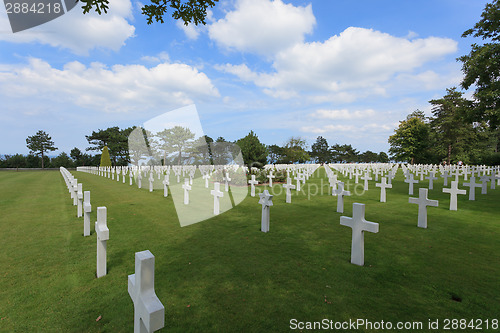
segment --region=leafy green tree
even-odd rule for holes
[[[130,161],[128,143],[128,137],[135,128],[135,126],[124,129],[121,129],[116,126],[115,127],[111,127],[104,130],[93,131],[91,135],[86,135],[87,140],[92,147],[87,148],[87,151],[102,151],[105,145],[107,146],[109,151],[110,157],[114,165],[127,165]]]
[[[250,167],[261,167],[266,164],[267,160],[268,152],[265,144],[261,143],[256,134],[252,130],[248,135],[236,141],[236,144],[240,147],[244,163]]]
[[[359,155],[359,162],[369,163],[376,162],[378,161],[379,155],[369,150],[364,152]]]
[[[312,145],[311,150],[311,157],[315,158],[318,163],[327,163],[331,161],[332,157],[332,153],[328,144],[327,140],[321,136],[318,136],[315,143]]]
[[[41,155],[41,162],[42,170],[44,167],[44,160],[45,152],[57,150],[59,148],[54,147],[54,143],[51,138],[45,131],[39,130],[36,134],[32,136],[28,136],[26,140],[27,146],[31,154]]]
[[[285,163],[303,163],[310,160],[310,156],[306,150],[307,148],[306,140],[300,137],[292,137],[288,139],[283,148],[284,155],[283,159]]]
[[[381,163],[388,163],[390,161],[388,156],[387,153],[383,152],[381,152],[378,154],[378,158],[377,161]]]
[[[180,126],[175,126],[175,127],[158,132],[155,136],[159,137],[161,142],[160,145],[167,155],[174,153],[177,155],[173,157],[173,161],[177,160],[177,164],[180,165],[183,161],[182,155],[185,151],[187,154],[192,147],[193,147],[195,135],[189,128],[185,128]]]
[[[100,165],[102,167],[111,167],[112,165],[111,163],[109,151],[107,146],[104,146],[101,156]]]
[[[1,167],[8,168],[24,168],[28,167],[27,163],[27,159],[26,156],[20,154],[16,154],[14,155],[5,155],[1,162]]]
[[[332,160],[335,162],[340,162],[340,163],[344,162],[351,163],[358,162],[359,156],[359,151],[358,151],[349,144],[339,145],[341,144],[335,144],[330,148],[332,155]]]
[[[472,36],[481,38],[484,41],[480,45],[475,43],[471,45],[471,50],[469,54],[458,58],[462,63],[462,69],[464,76],[461,86],[465,89],[475,86],[474,98],[476,102],[474,107],[468,109],[468,115],[471,120],[479,121],[483,120],[488,122],[491,127],[495,130],[500,124],[500,23],[500,0],[493,0],[492,3],[487,4],[481,16],[481,20],[475,24],[473,28],[468,30],[463,33],[462,37]]]
[[[417,163],[423,163],[425,154],[428,148],[429,135],[430,127],[426,120],[424,113],[417,109],[416,111],[407,116],[406,120],[401,121],[398,127],[393,135],[389,137],[388,141],[390,145],[389,152],[394,160],[409,162],[412,164]]]
[[[431,127],[437,139],[437,144],[434,149],[442,148],[448,164],[452,161],[452,154],[454,159],[459,155],[463,155],[463,151],[473,146],[472,142],[475,138],[476,133],[472,123],[465,120],[465,115],[471,106],[471,102],[462,97],[462,93],[456,90],[456,88],[447,89],[447,93],[443,98],[435,100],[431,100],[433,117],[431,121]]]
[[[146,4],[141,8],[142,12],[147,18],[147,23],[150,24],[154,21],[164,23],[164,16],[168,10],[172,10],[172,17],[176,20],[181,19],[185,25],[192,23],[196,25],[200,24],[206,24],[206,17],[208,9],[213,7],[218,0],[151,0],[151,4]],[[84,4],[83,9],[83,13],[86,14],[94,8],[98,14],[107,13],[109,0],[81,0]]]
[[[268,153],[269,163],[274,164],[286,163],[283,160],[285,156],[284,148],[277,145],[270,145],[267,147],[269,154]]]
[[[61,152],[57,157],[53,158],[52,157],[51,163],[52,167],[59,168],[57,167],[61,167],[70,168],[74,166],[74,164],[70,157],[65,152]]]

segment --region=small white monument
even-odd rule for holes
[[[482,183],[481,184],[481,194],[487,194],[487,188],[489,179],[490,181],[490,176],[488,175],[483,175],[479,177]]]
[[[207,173],[209,172],[205,173],[202,177],[205,181],[205,188],[209,188],[209,181],[210,175]]]
[[[251,175],[251,180],[248,181],[248,182],[251,186],[251,197],[255,197],[255,185],[259,183],[258,182],[255,178],[255,175]]]
[[[218,215],[220,212],[220,198],[223,197],[223,193],[224,192],[220,191],[220,183],[218,182],[214,182],[214,188],[215,189],[211,190],[211,195],[215,196],[214,197],[214,215]]]
[[[342,216],[340,218],[340,224],[352,228],[351,262],[352,263],[360,266],[364,266],[364,231],[366,231],[374,233],[378,233],[379,229],[379,224],[377,223],[366,221],[365,216],[365,205],[360,203],[353,203],[353,218]]]
[[[95,229],[97,236],[97,277],[99,278],[106,275],[106,260],[107,244],[107,240],[109,240],[109,230],[107,226],[107,211],[106,207],[97,207],[97,222],[95,222]]]
[[[472,176],[469,181],[469,183],[463,183],[463,186],[469,187],[469,200],[474,201],[475,199],[475,188],[478,187],[482,187],[482,185],[478,183],[475,182],[476,178],[473,176]]]
[[[429,184],[428,189],[431,190],[433,189],[433,181],[438,179],[439,178],[435,177],[435,172],[430,170],[429,175],[430,176],[424,177],[429,180]]]
[[[139,169],[137,179],[137,185],[139,189],[142,188],[142,174]]]
[[[419,208],[418,213],[418,227],[423,228],[427,228],[427,206],[431,206],[436,207],[438,206],[438,200],[432,200],[428,199],[428,189],[424,188],[419,188],[419,198],[415,198],[409,197],[409,203],[418,204]]]
[[[411,173],[410,172],[407,178],[403,181],[409,184],[409,195],[413,195],[414,186],[412,185],[418,183],[419,181],[414,179],[414,175]]]
[[[182,186],[182,187],[184,190],[184,203],[185,205],[189,204],[189,190],[191,190],[191,186],[189,184],[189,179],[187,178],[185,178],[185,182]]]
[[[227,172],[226,171],[225,176],[223,179],[225,184],[225,191],[228,192],[229,190],[229,183],[231,180],[230,176],[229,178],[229,173]]]
[[[381,183],[376,183],[376,187],[380,187],[381,189],[380,198],[380,202],[386,202],[386,188],[392,188],[392,184],[388,184],[387,182],[387,178],[386,177],[382,177],[381,179]]]
[[[165,309],[163,305],[155,293],[154,286],[154,280],[155,258],[149,250],[135,253],[135,274],[128,275],[128,292],[134,304],[134,333],[151,333],[164,327]]]
[[[372,176],[371,178],[368,172],[365,172],[364,176],[360,178],[363,180],[364,180],[364,191],[368,191],[369,187],[368,189],[368,180],[372,180]]]
[[[78,199],[77,206],[77,217],[82,217],[83,213],[83,188],[82,183],[78,183],[77,186],[77,201]]]
[[[169,182],[169,175],[167,174],[165,175],[164,176],[164,181],[163,179],[162,183],[164,187],[164,197],[167,197],[168,195],[168,186],[170,185]]]
[[[153,172],[151,171],[149,175],[149,192],[153,192],[154,178]]]
[[[272,187],[273,185],[273,178],[275,178],[274,174],[273,176],[273,172],[272,169],[269,173],[269,175],[267,175],[267,178],[269,178],[269,186]]]
[[[272,201],[273,195],[270,195],[269,191],[265,190],[263,193],[259,193],[259,198],[260,196],[259,202],[262,206],[261,225],[261,231],[264,232],[269,232],[270,222],[270,206],[274,206]]]
[[[351,195],[350,191],[345,191],[344,188],[344,182],[338,182],[338,187],[335,191],[335,193],[337,197],[337,212],[342,213],[343,213],[344,207],[344,196],[349,196]]]
[[[84,236],[90,236],[90,214],[92,210],[90,200],[90,191],[85,191],[84,194],[83,211],[84,209]]]
[[[447,186],[448,178],[452,177],[448,174],[448,172],[447,171],[443,171],[441,175],[442,178],[444,179],[443,186]]]
[[[287,178],[287,183],[285,184],[283,184],[283,186],[286,190],[286,203],[291,203],[291,189],[295,189],[295,185],[294,185],[291,183],[292,181],[290,177]]]
[[[458,182],[456,181],[452,181],[451,184],[451,188],[443,188],[443,192],[445,193],[449,193],[450,195],[450,210],[452,210],[456,211],[457,209],[457,196],[458,194],[465,195],[467,191],[458,189]]]

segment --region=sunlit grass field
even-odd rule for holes
[[[442,192],[442,179],[434,183],[434,190],[429,190],[429,198],[439,200],[439,207],[428,207],[428,229],[417,228],[417,205],[408,203],[408,188],[400,169],[387,194],[387,203],[379,203],[380,190],[371,180],[368,192],[345,196],[345,214],[336,213],[336,197],[330,196],[324,169],[319,168],[299,193],[294,191],[291,204],[286,204],[284,191],[275,186],[269,233],[260,232],[261,207],[257,197],[248,197],[235,208],[213,218],[185,227],[180,227],[171,196],[164,198],[162,190],[148,191],[147,182],[143,180],[143,189],[116,181],[86,173],[71,171],[86,191],[91,191],[92,214],[91,237],[83,237],[83,218],[78,218],[62,176],[58,171],[32,172],[0,172],[0,332],[131,332],[133,328],[133,304],[127,292],[127,276],[134,273],[134,252],[150,250],[155,257],[155,290],[165,309],[165,332],[290,332],[292,318],[302,322],[329,320],[336,322],[364,319],[374,322],[422,322],[424,333],[430,320],[439,320],[441,332],[446,319],[483,319],[482,331],[492,331],[491,321],[500,317],[500,187],[483,196],[477,188],[476,201],[468,201],[468,195],[458,196],[458,211],[449,211],[450,196]],[[365,233],[365,267],[350,264],[351,229],[340,225],[340,216],[352,216],[353,202],[366,203],[366,220],[379,223],[379,234]],[[110,237],[107,247],[108,275],[96,279],[96,235],[92,229],[98,206],[107,206]],[[415,185],[415,198],[420,186],[427,187],[428,180]],[[268,187],[258,185],[257,194]],[[364,326],[354,331],[371,331]],[[474,331],[469,328],[449,331]]]

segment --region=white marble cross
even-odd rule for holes
[[[189,190],[191,190],[191,186],[189,184],[189,179],[187,178],[185,178],[185,182],[182,186],[182,187],[184,190],[184,203],[185,205],[189,204]]]
[[[488,175],[483,175],[479,177],[482,183],[481,186],[481,194],[487,194],[487,188],[489,179],[490,181],[490,176]]]
[[[434,171],[430,171],[428,177],[424,177],[429,180],[429,185],[428,187],[431,191],[433,188],[433,181],[438,179],[439,178],[435,177],[435,173]]]
[[[404,182],[409,183],[409,195],[413,195],[413,191],[414,187],[413,184],[415,184],[419,182],[419,181],[414,179],[414,175],[411,173],[410,172],[407,178],[406,178]]]
[[[337,197],[337,212],[342,213],[343,213],[344,207],[344,201],[343,197],[345,196],[349,196],[351,195],[350,191],[344,191],[344,183],[342,182],[338,182],[338,187],[335,191],[335,193]]]
[[[225,176],[223,179],[225,183],[225,191],[228,192],[229,188],[229,183],[231,180],[230,176],[229,178],[229,173],[227,172],[226,171]]]
[[[301,188],[301,182],[306,180],[305,179],[304,174],[300,173],[297,173],[296,177],[295,178],[297,186],[296,184],[296,190],[300,192]]]
[[[138,173],[137,182],[138,188],[142,188],[142,174],[139,169]]]
[[[85,191],[84,194],[83,211],[84,209],[84,236],[90,236],[90,214],[92,210],[90,200],[90,191]]]
[[[286,203],[291,203],[291,189],[295,189],[295,185],[294,185],[290,182],[292,181],[290,177],[287,178],[287,183],[285,184],[283,184],[283,186],[286,190]]]
[[[130,186],[133,185],[133,173],[132,169],[130,169],[129,174],[129,184]]]
[[[448,178],[452,177],[449,175],[447,171],[443,171],[443,173],[441,175],[442,178],[444,179],[443,186],[447,186],[447,184]]]
[[[354,173],[355,179],[355,181],[356,185],[359,181],[358,177],[363,174],[358,170],[356,169]]]
[[[458,189],[458,182],[456,181],[452,181],[451,184],[451,188],[443,188],[443,192],[445,193],[449,193],[450,195],[450,210],[457,210],[457,194],[465,195],[467,191]]]
[[[482,187],[482,185],[478,183],[476,183],[476,179],[473,175],[470,179],[469,183],[463,183],[463,186],[469,187],[469,200],[474,201],[475,199],[475,188],[478,187]]]
[[[73,200],[73,204],[75,207],[78,203],[78,183],[76,178],[74,179],[73,180],[72,189],[73,193],[72,196]]]
[[[259,183],[258,182],[255,178],[255,175],[251,175],[251,180],[248,181],[248,182],[251,186],[251,197],[255,197],[255,185]]]
[[[386,188],[392,188],[392,184],[388,184],[387,182],[387,178],[386,177],[382,177],[381,179],[381,183],[377,183],[376,186],[381,188],[380,198],[380,202],[386,202]]]
[[[336,174],[334,174],[330,177],[329,178],[329,186],[332,187],[331,191],[331,195],[334,196],[336,195],[335,192],[337,188],[338,179]]]
[[[120,174],[120,170],[118,167],[116,170],[116,179],[118,183],[120,178],[119,176]]]
[[[211,195],[215,196],[214,197],[214,215],[218,215],[220,212],[220,197],[223,197],[223,193],[224,192],[220,191],[220,183],[218,182],[214,182],[214,188],[215,189],[211,190]]]
[[[83,210],[83,188],[82,183],[78,183],[80,184],[77,184],[77,201],[78,199],[77,206],[77,217],[82,217],[83,213],[82,208]]]
[[[273,196],[274,195],[270,195],[269,191],[265,189],[263,193],[259,193],[259,198],[260,196],[259,202],[262,206],[261,225],[261,231],[264,232],[269,232],[270,222],[270,208],[273,204],[272,200]]]
[[[164,187],[164,197],[167,197],[168,195],[168,186],[170,185],[169,182],[169,175],[164,175],[164,179],[162,183],[163,183]]]
[[[152,170],[149,175],[149,192],[153,192],[154,176]]]
[[[106,275],[106,260],[107,244],[107,240],[109,240],[109,230],[107,226],[107,207],[97,207],[97,222],[95,222],[95,229],[97,236],[97,277],[99,278]]]
[[[207,173],[209,172],[205,173],[202,177],[205,181],[205,188],[209,188],[209,181],[210,175]]]
[[[269,173],[269,175],[267,175],[267,178],[269,178],[269,186],[272,187],[273,185],[273,178],[275,178],[274,174],[273,176],[273,172],[272,169]]]
[[[490,188],[491,190],[495,190],[496,186],[495,188],[497,176],[496,177],[495,172],[492,172],[490,176],[491,187]]]
[[[364,180],[364,191],[368,191],[368,180],[372,180],[372,176],[371,178],[368,172],[365,172],[364,176],[360,178],[363,180]]]
[[[428,199],[428,189],[424,188],[419,188],[419,198],[415,198],[409,197],[409,203],[418,204],[419,207],[418,212],[418,227],[423,228],[427,228],[427,206],[431,206],[436,207],[438,206],[438,200],[432,200]]]
[[[377,223],[366,221],[365,216],[365,205],[360,203],[353,203],[353,218],[342,216],[340,218],[340,224],[352,228],[351,262],[352,263],[360,266],[364,266],[364,231],[366,231],[374,233],[378,233],[379,229],[379,224]]]
[[[126,180],[126,172],[127,174],[126,170],[127,171],[126,169],[122,169],[122,183],[125,184]]]
[[[151,333],[164,327],[165,309],[163,305],[155,293],[154,286],[154,280],[155,258],[149,250],[135,253],[135,274],[128,275],[128,292],[134,304],[134,333]]]

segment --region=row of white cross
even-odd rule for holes
[[[165,310],[163,305],[156,295],[154,289],[154,269],[155,259],[151,252],[147,250],[135,253],[135,274],[128,275],[128,292],[134,304],[134,333],[144,333],[153,332],[164,327]],[[97,278],[107,275],[106,262],[107,240],[109,240],[109,230],[107,226],[107,211],[106,207],[97,207],[97,221],[95,224],[95,231],[97,235]],[[73,198],[76,198],[80,203],[77,207],[81,207],[81,201],[82,184],[75,179],[67,169],[61,167],[60,170]],[[90,198],[90,192],[86,191],[83,195],[83,210],[85,214],[84,221],[84,236],[90,236],[90,215],[91,211]],[[79,208],[77,217],[81,217],[81,211]]]

